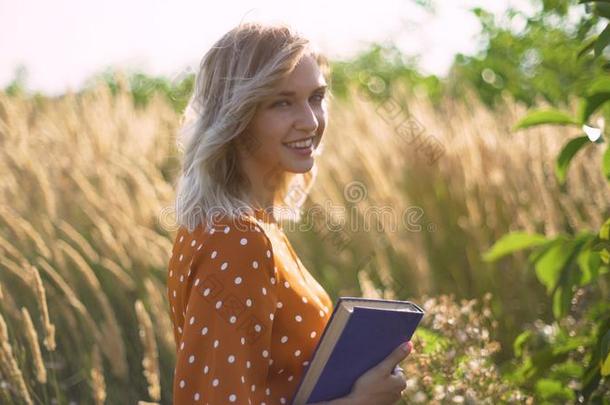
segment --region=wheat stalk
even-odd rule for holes
[[[38,336],[28,310],[24,306],[21,309],[26,339],[30,348],[32,355],[33,363],[37,381],[41,383],[46,383],[47,377],[46,369],[42,357],[40,347],[38,343]]]

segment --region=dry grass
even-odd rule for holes
[[[82,95],[69,94],[59,99],[15,99],[0,93],[0,271],[2,330],[2,365],[0,377],[0,401],[23,400],[38,403],[88,398],[93,403],[135,403],[146,398],[163,403],[170,403],[174,350],[163,286],[175,228],[167,211],[173,200],[180,159],[174,141],[179,118],[161,98],[154,97],[146,108],[134,109],[130,94],[123,88],[113,97],[107,87],[101,85]],[[395,99],[408,99],[408,111],[446,148],[443,156],[431,165],[424,152],[395,133],[393,121],[387,122],[371,102],[354,95],[350,103],[334,103],[317,181],[307,205],[328,201],[348,208],[355,207],[360,218],[376,207],[388,206],[397,215],[410,207],[423,216],[416,221],[422,230],[400,228],[366,232],[359,228],[332,233],[323,227],[291,236],[305,263],[332,295],[375,294],[389,298],[452,292],[459,296],[475,296],[491,290],[504,308],[515,309],[501,319],[505,326],[515,325],[523,307],[536,308],[546,301],[524,267],[524,256],[501,263],[501,273],[482,263],[479,254],[509,229],[557,233],[575,227],[598,227],[610,203],[610,193],[598,170],[599,153],[593,149],[577,157],[569,174],[565,192],[558,187],[552,175],[553,158],[571,132],[550,127],[512,135],[508,129],[525,111],[511,104],[500,112],[491,113],[476,103],[460,104],[448,99],[435,107],[418,95],[402,96],[398,92]],[[366,196],[357,200],[344,189],[352,181],[361,181]],[[24,341],[31,347],[40,346],[40,360],[25,355]],[[23,323],[22,309],[31,315],[31,323]],[[46,383],[40,380],[42,366],[46,367]]]

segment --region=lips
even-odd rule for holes
[[[312,137],[303,138],[299,140],[283,143],[286,146],[293,148],[309,148],[314,142],[315,136],[310,136]]]

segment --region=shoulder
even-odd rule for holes
[[[174,251],[179,244],[194,249],[194,258],[197,262],[197,256],[214,254],[214,251],[235,257],[243,257],[263,259],[267,262],[271,262],[273,267],[273,247],[270,239],[265,230],[255,218],[245,215],[237,217],[219,217],[208,223],[200,223],[191,233],[184,227],[179,227],[174,244]]]

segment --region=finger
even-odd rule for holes
[[[412,347],[412,343],[410,341],[400,345],[391,352],[378,366],[382,372],[386,375],[391,374],[393,370],[396,365],[407,357]]]
[[[392,374],[396,375],[397,374],[404,374],[404,369],[398,365],[393,369]]]

